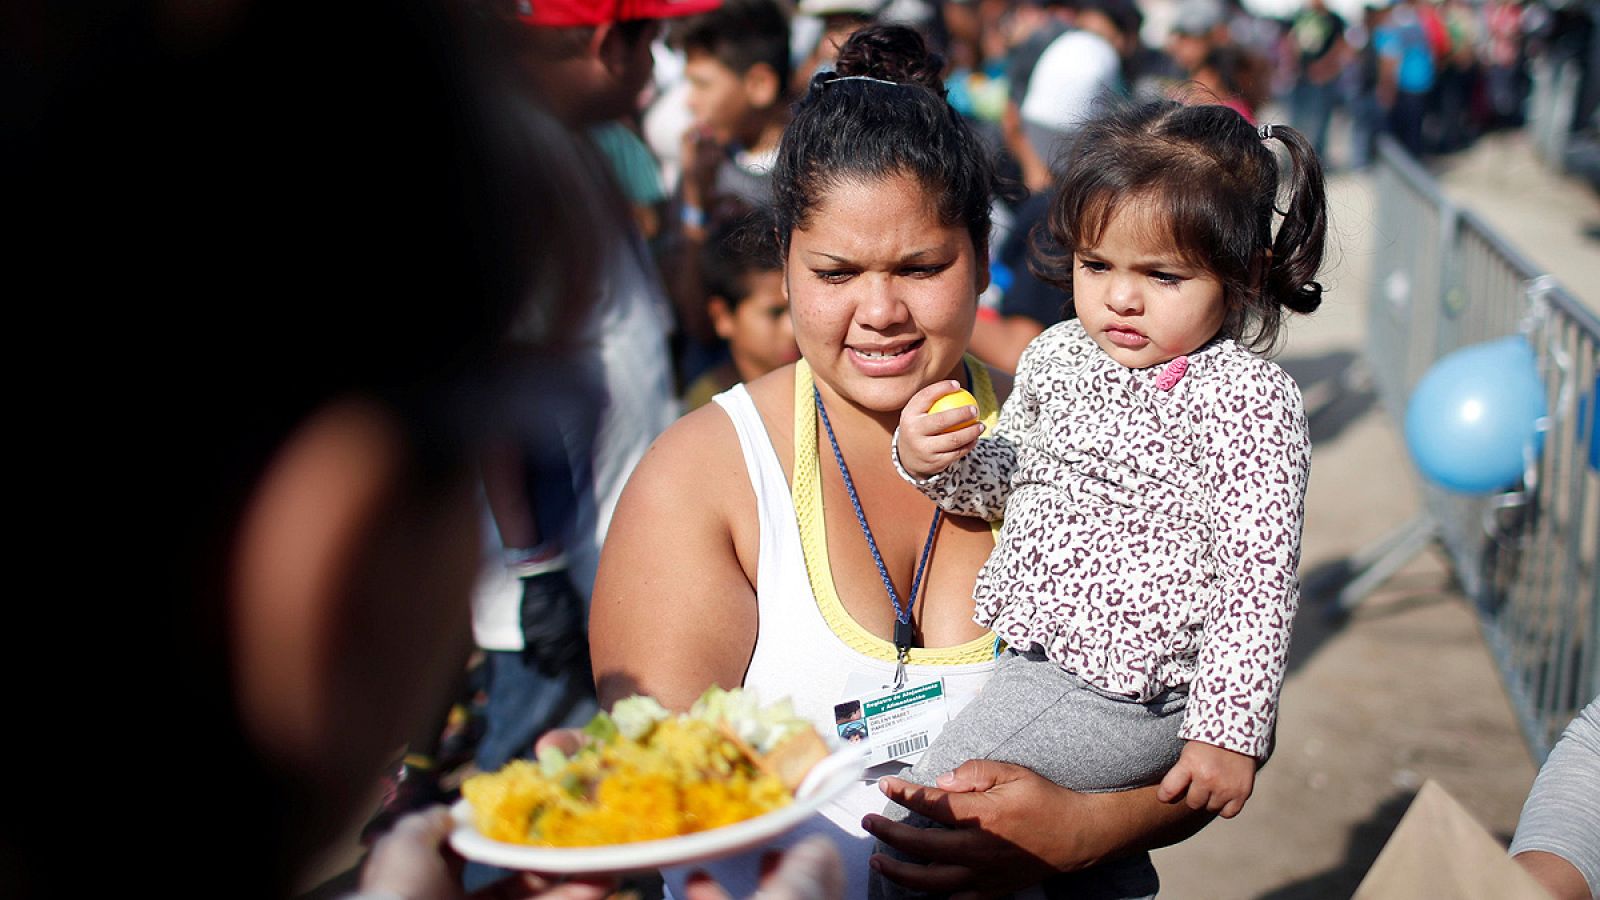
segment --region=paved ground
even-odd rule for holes
[[[1470,151],[1445,160],[1436,167],[1448,195],[1461,206],[1479,214],[1538,267],[1558,278],[1576,297],[1593,309],[1600,310],[1600,237],[1600,204],[1593,191],[1576,179],[1557,177],[1534,157],[1525,138],[1518,132],[1487,137]]]
[[[1439,557],[1420,557],[1342,624],[1327,615],[1327,604],[1309,600],[1300,616],[1283,702],[1277,755],[1258,780],[1258,792],[1241,818],[1214,824],[1192,841],[1156,854],[1165,898],[1343,898],[1351,894],[1423,781],[1436,778],[1494,833],[1509,838],[1535,771],[1474,620]],[[1315,446],[1302,570],[1309,580],[1408,518],[1417,509],[1414,482],[1395,431],[1366,394],[1329,392],[1336,399],[1311,421]],[[1553,176],[1537,164],[1518,135],[1493,138],[1438,166],[1447,195],[1479,213],[1537,263],[1548,268],[1591,304],[1600,307],[1600,245],[1582,233],[1600,221],[1600,205],[1586,188]],[[1374,241],[1394,225],[1373,223],[1370,179],[1346,174],[1331,181],[1332,219],[1338,237],[1326,305],[1312,320],[1295,322],[1281,362],[1299,379],[1312,402],[1360,352]]]

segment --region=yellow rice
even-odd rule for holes
[[[777,778],[758,770],[742,751],[709,723],[675,717],[658,724],[642,743],[620,738],[570,760],[558,778],[546,779],[537,763],[515,760],[497,773],[474,776],[463,785],[463,794],[473,807],[477,827],[486,837],[507,842],[564,847],[595,846],[651,840],[702,831],[749,819],[787,804],[793,798]]]

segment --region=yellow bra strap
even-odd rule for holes
[[[791,490],[808,576],[819,610],[831,629],[848,647],[870,657],[892,662],[897,659],[894,645],[864,629],[845,609],[836,592],[828,556],[819,461],[813,374],[804,358],[796,364],[794,403],[794,455]],[[956,646],[937,648],[912,648],[908,662],[914,665],[949,665],[986,662],[994,657],[994,635],[987,634]],[[978,401],[981,419],[991,431],[999,415],[993,385],[983,364],[968,354],[966,361],[974,396]]]

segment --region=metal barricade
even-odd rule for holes
[[[1368,325],[1367,361],[1383,407],[1397,426],[1404,421],[1407,399],[1424,374],[1441,356],[1468,344],[1523,333],[1535,349],[1548,399],[1541,454],[1529,454],[1525,475],[1516,489],[1495,496],[1467,498],[1422,481],[1423,513],[1357,556],[1338,603],[1347,610],[1435,540],[1444,547],[1463,591],[1471,598],[1533,755],[1541,761],[1562,729],[1600,689],[1600,481],[1592,460],[1600,359],[1600,320],[1471,213],[1453,206],[1434,181],[1396,142],[1380,139],[1376,179],[1378,245]]]

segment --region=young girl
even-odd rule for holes
[[[1009,647],[995,676],[908,773],[923,785],[971,758],[1015,762],[1075,790],[1123,790],[1160,781],[1159,798],[1234,817],[1251,792],[1255,770],[1269,751],[1298,592],[1296,571],[1310,449],[1299,390],[1279,367],[1254,353],[1276,344],[1284,309],[1308,314],[1319,305],[1326,208],[1321,169],[1306,139],[1288,127],[1251,125],[1232,108],[1159,102],[1114,112],[1085,126],[1048,223],[1071,270],[1055,280],[1072,298],[1077,318],[1048,329],[1027,348],[995,431],[982,439],[971,408],[928,414],[933,401],[957,386],[942,380],[913,395],[902,415],[893,450],[902,473],[950,513],[1005,520],[999,539],[975,586],[976,618]],[[1290,169],[1276,234],[1273,229],[1281,182],[1273,144],[1286,148]]]

